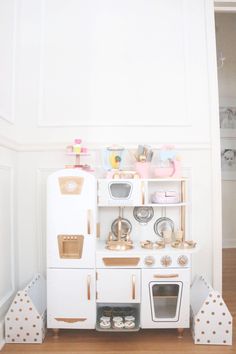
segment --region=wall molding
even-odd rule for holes
[[[12,74],[11,81],[10,106],[10,117],[6,117],[6,116],[0,114],[0,119],[10,124],[13,124],[15,120],[15,89],[16,69],[16,45],[17,25],[17,18],[18,6],[18,2],[19,1],[15,0],[13,2],[14,9],[12,23],[12,49],[11,47],[12,55],[11,70]]]
[[[0,147],[6,148],[10,150],[16,151],[20,150],[19,149],[20,144],[15,141],[1,135],[0,136]]]
[[[15,292],[16,290],[16,285],[15,281],[16,277],[15,262],[15,246],[14,239],[15,241],[14,234],[14,200],[13,202],[14,196],[14,175],[13,168],[12,166],[4,165],[0,165],[0,171],[2,170],[9,171],[10,187],[10,205],[9,209],[10,217],[10,257],[11,268],[10,272],[11,280],[11,289],[7,291],[5,295],[0,299],[0,310],[12,296]]]
[[[0,147],[6,148],[18,152],[34,152],[61,151],[65,151],[65,147],[71,144],[71,142],[58,142],[52,143],[48,142],[42,143],[21,143],[19,142],[0,135]],[[211,150],[211,144],[206,142],[196,143],[181,143],[181,144],[172,142],[172,146],[173,144],[177,150],[182,150],[186,151],[193,150]],[[96,151],[102,149],[107,146],[109,146],[109,143],[105,144],[97,143],[86,143],[86,145],[90,151]],[[128,149],[136,149],[139,142],[134,143],[123,144],[119,144]],[[150,142],[149,140],[148,145],[151,145],[153,149],[160,149],[166,143],[160,144],[156,144],[156,142]]]
[[[89,123],[87,119],[82,118],[82,121],[69,120],[49,122],[44,118],[43,109],[44,102],[43,101],[44,74],[45,46],[46,27],[45,23],[46,0],[40,0],[40,55],[39,86],[37,126],[40,127],[56,128],[63,127],[104,127],[140,127],[138,128],[146,127],[153,128],[151,127],[168,128],[194,128],[191,113],[191,109],[187,103],[184,108],[185,118],[183,123],[177,124],[162,122],[163,123],[154,122],[149,122],[146,117],[144,124],[137,121],[121,123],[110,123],[106,121],[99,120],[99,122],[96,122],[96,117],[92,117],[93,122]],[[187,43],[192,39],[187,37],[189,37],[187,23],[188,16],[187,7],[187,0],[179,0],[180,6],[182,13],[182,20],[179,24],[181,27],[184,51],[183,68],[185,75],[183,85],[183,91],[184,101],[188,103],[189,101],[189,88],[191,79],[187,72],[186,68],[188,65]]]

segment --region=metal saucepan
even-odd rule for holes
[[[131,234],[132,226],[129,220],[122,217],[119,217],[113,221],[111,226],[111,230],[114,236],[118,239],[119,237],[119,232],[120,234],[120,238],[124,240],[126,240],[128,234],[129,236],[130,232]],[[120,225],[120,229],[119,231],[119,227]]]
[[[154,224],[154,231],[159,237],[163,238],[163,232],[166,230],[172,230],[170,231],[174,232],[174,223],[170,218],[164,217],[160,217],[159,220],[158,218]]]
[[[154,211],[152,207],[135,207],[133,211],[133,215],[136,220],[141,224],[146,224],[152,219],[154,215]]]

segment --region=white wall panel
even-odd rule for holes
[[[1,212],[0,221],[0,235],[1,233],[0,242],[0,308],[10,298],[13,293],[15,289],[15,274],[14,263],[13,232],[13,217],[14,213],[13,206],[13,176],[11,167],[3,166],[0,165],[0,208]]]
[[[42,28],[41,45],[39,119],[39,125],[44,127],[95,126],[144,126],[142,133],[146,136],[151,133],[152,140],[164,137],[187,139],[188,134],[204,142],[209,140],[207,67],[204,1],[183,0],[173,1],[130,0],[126,1],[91,0],[87,1],[63,0],[42,0],[41,23]],[[138,130],[128,129],[127,136],[137,142],[141,135]],[[102,129],[102,135],[109,139],[112,130]],[[161,127],[153,133],[153,128],[146,129],[150,126]],[[81,132],[87,136],[87,130],[82,127]],[[123,136],[118,133],[117,137]]]
[[[12,123],[14,119],[14,106],[15,64],[15,47],[16,43],[15,39],[16,23],[16,12],[17,0],[9,0],[7,1],[0,1],[0,21],[1,25],[0,30],[0,53],[1,51],[0,60],[0,118]]]
[[[0,141],[0,349],[4,342],[4,316],[17,288],[17,275],[18,277],[17,268],[18,264],[17,253],[17,241],[15,221],[15,212],[16,208],[15,203],[15,184],[16,162],[16,152],[6,148],[2,147]]]

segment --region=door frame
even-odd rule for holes
[[[206,28],[208,59],[209,85],[210,99],[211,131],[212,177],[212,248],[213,252],[212,267],[212,279],[213,287],[220,292],[222,292],[222,205],[221,182],[221,173],[220,148],[220,137],[219,114],[218,84],[216,48],[215,17],[214,19],[215,12],[224,12],[231,13],[236,12],[236,0],[231,1],[225,0],[208,0],[204,3],[206,4],[206,11],[208,20],[207,23]]]
[[[234,13],[236,12],[236,0],[230,0],[232,1],[224,0],[215,0],[214,2],[214,6],[215,12],[219,12]]]

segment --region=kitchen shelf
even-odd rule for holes
[[[104,332],[136,332],[140,330],[140,326],[138,325],[131,329],[121,328],[122,329],[110,328],[104,329],[106,328],[101,328],[99,325],[99,323],[97,323],[95,328],[97,331]]]
[[[79,153],[71,152],[67,152],[66,155],[71,156],[88,156],[91,154],[89,153]]]
[[[159,208],[164,207],[177,207],[186,206],[187,204],[187,202],[184,202],[180,203],[167,203],[163,204],[159,203],[148,203],[136,205],[123,205],[121,206],[124,207],[157,207]],[[98,204],[98,207],[119,207],[122,205],[117,204],[118,205],[112,205],[110,206],[106,204]]]
[[[159,207],[171,207],[186,206],[187,204],[187,202],[183,202],[179,203],[145,203],[145,205],[138,205],[138,206]]]
[[[112,303],[112,304],[107,303],[103,303],[102,305],[99,304],[97,308],[97,313],[96,330],[102,332],[136,332],[140,330],[140,305],[138,304],[116,304]],[[127,310],[128,309],[132,308],[134,310],[135,314],[135,327],[130,329],[124,328],[112,328],[114,327],[108,328],[101,328],[99,323],[100,321],[101,316],[103,315],[104,307],[108,306],[112,308],[117,307],[115,308],[120,307],[124,310],[127,306]],[[118,314],[115,316],[119,316],[124,317],[124,315],[120,315]]]

